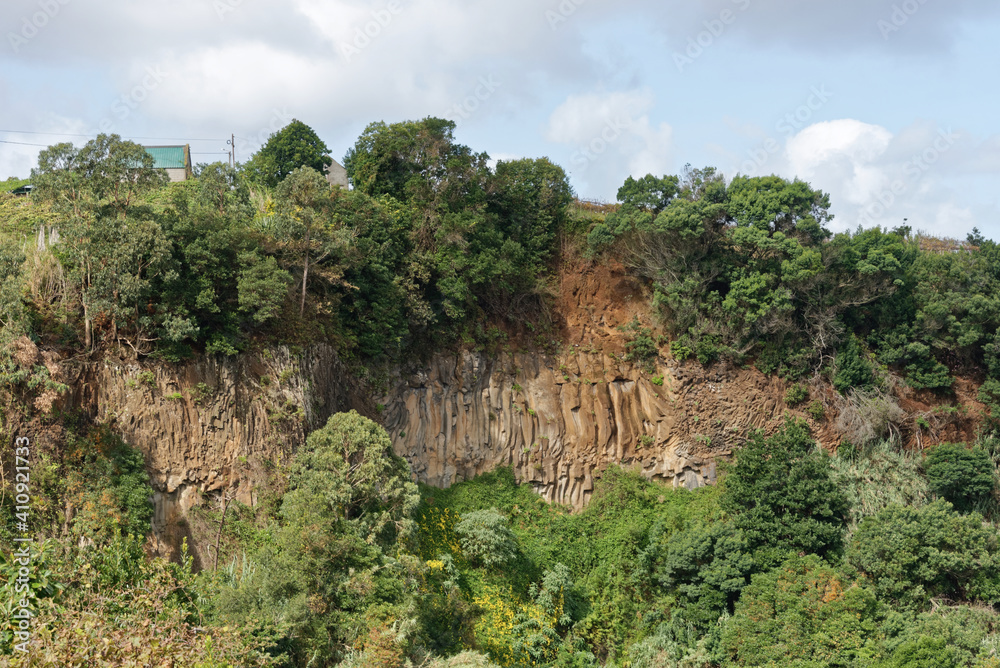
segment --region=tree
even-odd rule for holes
[[[161,232],[149,214],[139,206],[142,196],[165,185],[167,178],[164,172],[153,168],[153,159],[143,147],[114,135],[100,134],[77,151],[71,144],[58,144],[42,151],[31,178],[39,184],[40,196],[51,201],[66,216],[60,226],[64,242],[60,245],[61,260],[72,269],[80,288],[84,316],[85,346],[91,348],[94,312],[109,315],[112,341],[118,341],[118,325],[126,311],[137,316],[143,310],[140,302],[147,295],[151,276],[162,270],[160,264],[164,257],[164,244]],[[135,330],[125,340],[138,350],[150,340],[145,333],[148,323],[130,322]]]
[[[347,231],[337,224],[333,216],[334,194],[327,180],[316,170],[308,166],[294,169],[279,186],[277,194],[283,207],[284,235],[290,242],[292,251],[301,257],[302,275],[300,302],[300,315],[304,314],[308,283],[311,266],[318,265],[344,249],[347,241]],[[334,267],[328,273],[328,279],[339,280],[342,276],[342,267]]]
[[[672,536],[654,571],[654,576],[666,590],[676,596],[683,619],[703,632],[716,623],[721,615],[732,611],[755,566],[747,541],[741,532],[729,522],[697,523]],[[654,534],[650,542],[655,544],[658,538]]]
[[[514,559],[517,553],[517,539],[509,527],[507,518],[496,509],[475,511],[465,514],[455,527],[455,531],[459,535],[463,553],[470,561],[488,568],[504,566]]]
[[[834,480],[826,453],[818,449],[810,436],[805,422],[789,419],[780,431],[768,439],[759,431],[752,434],[747,442],[736,454],[736,461],[727,477],[721,502],[724,509],[732,513],[734,526],[743,533],[759,567],[779,564],[787,554],[801,552],[831,556],[840,550],[848,506],[846,498]]]
[[[369,544],[387,546],[409,535],[413,527],[412,515],[418,501],[416,485],[410,481],[409,467],[403,459],[393,453],[390,439],[383,427],[353,411],[332,415],[324,427],[313,432],[296,454],[290,468],[289,489],[282,502],[281,515],[291,525],[303,527],[314,523],[329,530],[346,528]]]
[[[369,125],[345,157],[344,165],[353,186],[371,196],[389,195],[400,201],[413,201],[428,208],[441,208],[455,212],[475,201],[482,201],[483,183],[488,172],[486,153],[473,153],[468,147],[454,142],[455,122],[428,116],[424,120],[390,124],[378,122]]]
[[[269,187],[275,187],[295,170],[304,167],[309,167],[323,175],[332,162],[328,148],[311,127],[294,119],[288,125],[271,135],[263,147],[251,157],[246,166],[246,170],[252,180]]]
[[[962,444],[941,444],[930,451],[926,456],[925,468],[929,486],[933,492],[952,503],[959,512],[968,512],[989,499],[996,485],[993,461],[988,453],[980,448],[969,448]]]
[[[650,211],[654,217],[668,205],[679,193],[679,176],[664,176],[660,178],[655,177],[650,173],[638,180],[629,176],[617,192],[617,198],[624,206],[637,209]]]
[[[847,563],[869,578],[880,598],[901,607],[920,610],[934,597],[945,597],[954,600],[977,600],[994,603],[1000,599],[1000,570],[996,532],[984,524],[979,513],[963,515],[955,511],[947,501],[938,500],[920,508],[891,505],[877,515],[865,518],[854,535],[846,556]]]
[[[344,659],[348,647],[363,647],[370,628],[396,616],[402,622],[416,616],[407,597],[415,593],[406,573],[415,565],[401,550],[414,526],[412,516],[419,497],[406,462],[393,453],[389,436],[381,426],[353,411],[332,415],[325,426],[312,432],[290,462],[287,491],[282,496],[278,513],[280,524],[265,527],[270,539],[251,555],[252,564],[232,587],[224,588],[217,605],[223,617],[236,624],[275,630],[294,665],[334,666]],[[377,627],[371,630],[376,652],[387,641],[392,654],[398,653],[396,638],[413,631],[413,624],[406,624],[407,630],[381,636]]]

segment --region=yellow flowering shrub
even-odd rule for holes
[[[424,560],[436,560],[440,555],[449,554],[456,558],[462,556],[462,551],[458,536],[455,531],[455,526],[461,517],[449,508],[438,508],[433,506],[419,513],[417,517],[417,536],[419,544],[419,556]]]

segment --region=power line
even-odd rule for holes
[[[93,137],[96,135],[90,134],[67,133],[49,132],[0,130],[0,133],[7,134],[25,134],[64,137]],[[130,136],[131,139],[155,140],[168,141],[224,141],[226,138],[212,138],[162,137]]]
[[[47,147],[47,144],[41,144],[21,142],[14,141],[0,140],[0,143],[9,144],[29,146]]]

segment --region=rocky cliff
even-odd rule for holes
[[[78,410],[113,428],[125,441],[143,452],[154,490],[153,550],[159,554],[176,558],[182,540],[186,538],[198,563],[206,559],[205,546],[193,538],[187,517],[191,508],[223,494],[253,506],[259,489],[270,472],[286,461],[308,432],[320,426],[335,412],[357,408],[365,411],[365,393],[348,375],[332,347],[321,343],[294,353],[284,346],[234,358],[202,357],[181,365],[142,364],[113,357],[87,361],[61,360],[54,353],[41,353],[29,343],[21,346],[25,365],[45,363],[54,379],[71,387],[69,394],[59,397],[48,393],[35,402],[43,409]],[[62,439],[59,422],[35,428],[44,446],[56,444]]]
[[[642,286],[606,267],[562,272],[555,307],[557,317],[547,349],[560,352],[509,352],[491,356],[469,351],[436,353],[424,363],[389,378],[388,390],[377,406],[367,385],[352,377],[329,344],[317,344],[297,351],[279,347],[231,358],[203,357],[184,364],[139,363],[118,358],[64,359],[23,339],[15,357],[25,369],[44,364],[54,379],[71,387],[67,395],[47,391],[33,401],[38,414],[58,415],[59,410],[79,410],[110,426],[144,453],[155,491],[154,551],[174,558],[186,537],[198,563],[209,557],[205,533],[197,537],[189,521],[192,507],[230,497],[252,506],[272,472],[332,413],[353,408],[385,423],[397,452],[408,460],[417,480],[443,487],[504,465],[512,467],[518,480],[529,483],[548,501],[582,508],[608,466],[629,466],[648,478],[691,488],[715,481],[718,458],[728,456],[752,429],[776,430],[788,411],[810,422],[820,443],[829,449],[839,444],[846,415],[871,422],[817,378],[809,397],[824,410],[810,413],[784,405],[787,382],[748,368],[674,361],[666,355],[641,366],[625,361],[623,325],[645,316]],[[964,380],[956,386],[956,407],[942,411],[921,394],[903,390],[896,410],[894,428],[913,448],[944,440],[970,440],[976,429],[975,385]],[[61,426],[56,418],[14,428],[58,449]]]
[[[403,382],[385,400],[385,423],[398,453],[408,460],[417,479],[442,488],[503,465],[512,467],[518,480],[530,483],[546,500],[579,508],[587,503],[597,478],[611,465],[631,467],[649,478],[693,488],[715,481],[717,459],[728,454],[752,428],[774,429],[780,421],[784,406],[770,397],[781,396],[781,382],[751,371],[719,370],[707,374],[695,364],[662,366],[645,371],[615,355],[576,348],[559,355],[511,354],[492,359],[473,353],[442,355]]]

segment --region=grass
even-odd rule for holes
[[[928,501],[930,494],[927,482],[922,473],[920,456],[900,449],[895,441],[881,440],[852,453],[832,458],[831,463],[840,485],[845,491],[852,508],[850,520],[852,530],[865,517],[874,515],[892,503],[919,507]]]

